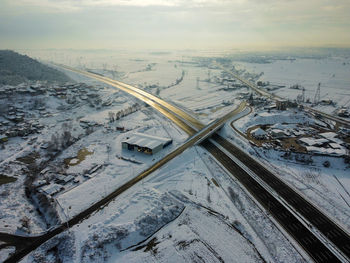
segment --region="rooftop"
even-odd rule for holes
[[[165,145],[166,144],[171,142],[172,140],[173,139],[159,137],[146,134],[136,133],[134,133],[133,136],[127,139],[122,141],[122,143],[126,143],[132,145],[137,145],[141,147],[150,148],[148,149],[153,149],[159,146],[159,144]]]

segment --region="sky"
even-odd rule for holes
[[[0,0],[0,49],[35,49],[58,48],[87,49],[118,49],[122,48],[137,49],[231,49],[240,48],[265,49],[283,47],[350,47],[350,0],[172,0],[34,0]]]

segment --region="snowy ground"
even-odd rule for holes
[[[70,262],[115,262],[119,261],[126,262],[175,262],[184,261],[189,262],[201,260],[208,262],[219,262],[223,261],[238,262],[299,262],[303,261],[301,257],[271,221],[266,213],[260,210],[238,185],[215,162],[212,158],[200,148],[195,147],[188,150],[149,177],[143,182],[124,193],[114,201],[69,231],[69,239],[74,249],[67,251],[60,250],[55,256]],[[61,247],[66,241],[68,237],[62,237],[62,241],[53,241],[26,257],[22,262],[30,262],[43,256],[44,252],[55,246]]]
[[[340,57],[329,57],[325,58],[298,58],[294,60],[273,60],[272,63],[257,63],[235,62],[236,69],[244,69],[249,72],[258,73],[264,73],[259,80],[268,81],[272,84],[286,86],[271,92],[277,95],[292,100],[296,99],[302,92],[301,90],[292,89],[288,88],[293,85],[298,84],[305,88],[305,100],[308,99],[313,103],[318,83],[321,83],[320,96],[321,100],[331,100],[336,102],[336,107],[330,106],[320,105],[314,108],[331,114],[338,107],[350,107],[350,58]]]
[[[344,158],[339,157],[321,156],[311,156],[313,163],[309,164],[301,163],[292,158],[283,158],[284,151],[254,147],[245,139],[237,135],[228,122],[222,131],[222,135],[233,141],[247,152],[256,157],[282,179],[305,196],[320,208],[331,218],[336,219],[338,223],[348,230],[350,230],[350,205],[349,207],[350,200],[349,189],[350,191],[349,165],[344,162]],[[235,127],[243,133],[245,133],[247,128],[253,125],[264,124],[274,124],[291,123],[291,125],[286,125],[291,127],[296,123],[312,123],[316,121],[301,112],[294,114],[290,111],[283,111],[271,113],[262,110],[258,110],[232,123]],[[327,168],[322,164],[327,160],[332,164]]]
[[[217,82],[221,77],[221,71],[216,69],[209,69],[192,57],[200,55],[211,56],[216,55],[216,53],[208,52],[204,53],[196,52],[189,53],[179,52],[170,52],[165,54],[154,52],[146,52],[132,53],[125,51],[117,51],[105,53],[84,53],[64,51],[55,54],[43,52],[28,51],[28,53],[44,60],[49,60],[75,67],[85,68],[94,72],[99,73],[146,90],[178,105],[183,107],[198,118],[204,123],[208,123],[217,117],[222,116],[228,111],[222,108],[231,107],[239,103],[238,97],[240,93],[248,92],[248,88],[233,88],[229,90],[223,90],[227,87],[227,83]],[[94,84],[98,82],[68,72],[68,76],[76,80]],[[183,79],[177,84],[175,82],[181,78],[183,72]]]
[[[121,121],[127,123],[128,127],[131,131],[126,133],[114,132],[107,133],[102,130],[97,131],[67,149],[55,162],[62,164],[64,159],[75,155],[78,150],[85,147],[94,154],[88,155],[80,164],[67,168],[67,173],[77,175],[82,174],[96,165],[103,165],[103,168],[91,176],[93,177],[70,190],[57,195],[56,199],[60,206],[60,216],[63,221],[75,215],[91,205],[116,189],[124,183],[134,177],[166,155],[182,142],[186,137],[185,133],[180,133],[178,129],[174,127],[172,123],[149,112],[147,116],[143,113],[134,113]],[[139,132],[173,139],[173,143],[162,151],[152,156],[127,151],[121,149],[121,141],[127,137],[131,136],[135,132]],[[127,160],[137,161],[136,164]],[[84,200],[79,197],[85,196]],[[133,123],[135,127],[131,127]]]
[[[188,150],[76,226],[49,241],[26,257],[21,262],[45,261],[50,262],[155,262],[203,261],[208,262],[305,262],[300,253],[282,233],[269,217],[240,187],[202,148],[196,146]],[[84,134],[73,144],[65,149],[49,163],[54,167],[63,167],[66,159],[72,164],[62,170],[79,181],[79,184],[68,183],[64,190],[54,195],[58,217],[62,221],[72,217],[157,161],[185,141],[188,136],[167,119],[148,107],[144,107],[112,124],[108,123],[108,112],[121,110],[137,102],[132,97],[96,81],[68,72],[70,78],[99,87],[98,93],[103,101],[113,100],[111,105],[97,109],[84,104],[72,110],[60,112],[54,111],[59,105],[57,100],[51,102],[53,116],[40,120],[46,126],[38,139],[38,145],[50,139],[57,128],[69,118],[74,124],[74,135]],[[246,96],[247,88],[232,87],[217,81],[221,76],[221,71],[207,68],[187,55],[179,53],[138,53],[132,55],[122,52],[109,55],[103,52],[99,55],[71,51],[73,54],[56,52],[52,57],[37,53],[38,57],[91,70],[142,88],[184,108],[205,123],[212,121],[235,107]],[[324,157],[315,157],[313,165],[308,167],[282,159],[278,151],[264,151],[253,147],[235,133],[228,123],[222,130],[222,135],[232,140],[278,173],[283,179],[301,192],[349,229],[350,208],[344,200],[350,203],[350,198],[335,177],[349,190],[350,185],[344,165],[338,158],[327,158],[332,164],[330,168],[320,169]],[[255,65],[239,62],[238,66],[258,73],[264,71],[263,79],[275,84],[292,85],[301,80],[308,80],[301,83],[307,90],[307,95],[311,97],[318,81],[337,88],[332,94],[335,100],[347,92],[348,79],[345,74],[350,65],[336,66],[341,62],[335,59],[326,61],[300,60],[293,61],[294,71],[287,67],[286,61]],[[24,177],[23,173],[16,182],[0,186],[0,190],[11,193],[0,206],[2,224],[10,226],[0,231],[15,232],[20,226],[20,213],[29,214],[30,207],[21,187]],[[121,150],[121,141],[135,131],[174,139],[173,144],[153,157]],[[0,152],[1,160],[8,163],[16,159],[13,154],[25,155],[33,146],[27,145],[26,140],[10,139],[6,153]],[[86,135],[79,124],[80,120],[97,122],[99,126]],[[287,119],[296,122],[304,122],[304,118],[286,113],[281,118],[271,117],[271,121],[280,123]],[[38,214],[30,218],[38,221],[30,232],[39,232],[46,228],[44,220]],[[236,121],[242,131],[259,120],[248,117]],[[287,87],[276,91],[278,95],[293,98],[299,91],[291,90]],[[298,68],[319,67],[307,79]],[[82,175],[97,165],[101,165],[100,169],[87,178]],[[335,75],[326,83],[328,71],[321,71],[333,66]],[[80,162],[77,157],[82,148],[90,152]],[[115,127],[125,127],[127,132],[116,131]],[[288,82],[283,76],[292,71]],[[172,85],[182,77],[182,71],[185,75],[178,84]],[[21,193],[18,198],[15,194],[16,190]],[[269,116],[261,116],[266,122]],[[323,80],[314,80],[323,75]]]

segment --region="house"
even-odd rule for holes
[[[57,183],[62,184],[64,185],[73,180],[74,180],[74,176],[72,175],[58,175],[56,179]]]
[[[251,135],[256,139],[261,140],[266,139],[267,135],[267,134],[264,130],[259,127],[260,128],[257,128],[251,131]]]
[[[152,155],[158,152],[167,146],[172,143],[172,139],[167,138],[163,138],[146,134],[136,133],[131,137],[126,139],[127,140],[122,141],[122,148],[127,150],[140,152]]]
[[[270,135],[274,138],[284,138],[288,136],[290,134],[288,134],[284,131],[280,129],[274,129],[270,131]]]
[[[37,188],[43,186],[47,184],[48,183],[44,180],[38,180],[34,182],[33,185],[33,186]]]
[[[45,186],[40,189],[40,192],[42,192],[50,196],[52,196],[61,191],[65,188],[60,185],[56,184],[48,184],[50,185]]]
[[[276,109],[279,110],[286,110],[288,105],[288,101],[286,100],[281,99],[277,99],[276,102]]]
[[[303,145],[307,146],[320,147],[327,146],[329,142],[329,140],[321,138],[319,139],[317,139],[309,137],[306,137],[298,139],[298,143],[299,142]]]
[[[329,140],[330,141],[338,144],[342,144],[344,143],[341,139],[337,138],[338,136],[338,134],[333,132],[327,132],[323,133],[320,133],[319,135],[324,138]]]

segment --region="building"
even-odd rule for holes
[[[167,138],[163,138],[146,134],[136,133],[129,138],[126,138],[126,140],[122,141],[122,148],[127,150],[140,152],[152,155],[158,152],[167,146],[172,143],[172,139]]]
[[[58,184],[60,184],[64,185],[68,183],[69,182],[74,180],[74,176],[70,175],[60,175],[56,177],[56,180]]]
[[[267,138],[267,134],[264,130],[260,128],[258,128],[254,129],[252,132],[251,130],[251,134],[254,138],[259,140],[263,140]]]
[[[288,102],[287,100],[283,100],[277,99],[276,102],[276,109],[279,110],[286,110],[287,108]]]
[[[289,136],[289,134],[284,131],[280,129],[274,129],[270,131],[270,134],[272,138],[276,138],[278,139],[285,138]]]
[[[44,186],[38,191],[41,192],[47,195],[52,196],[58,193],[63,190],[64,190],[64,187],[60,185],[56,184],[51,184]]]

